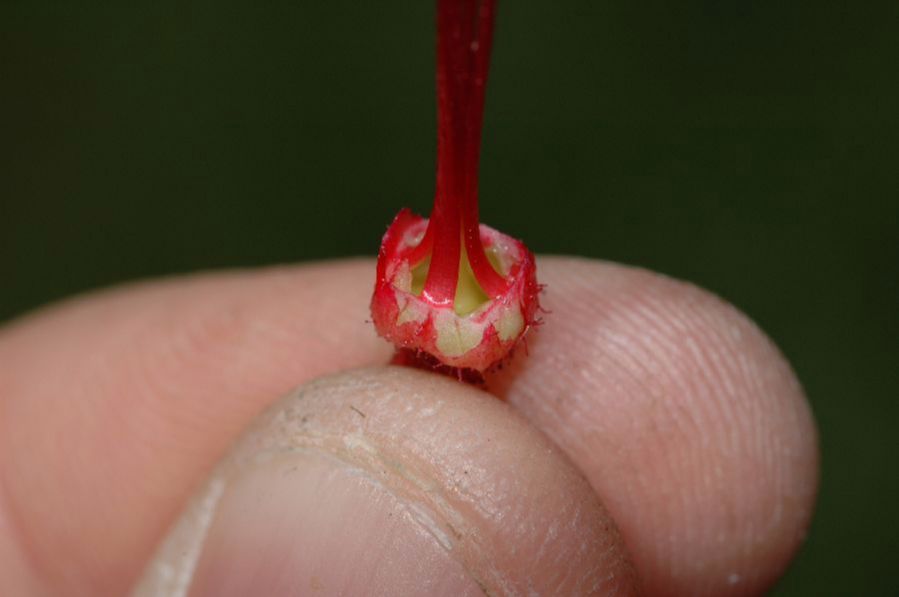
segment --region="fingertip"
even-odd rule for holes
[[[207,490],[220,492],[191,586],[191,594],[221,594],[219,589],[261,582],[266,586],[317,587],[354,594],[506,594],[530,592],[541,594],[626,594],[634,591],[632,572],[615,527],[586,481],[556,448],[507,406],[470,387],[433,375],[397,367],[350,372],[316,382],[280,402],[257,422],[213,476]],[[160,576],[152,571],[185,564],[183,541],[164,544],[137,594],[151,594],[146,587],[159,586]],[[178,525],[193,525],[199,518],[187,515]]]
[[[618,522],[648,593],[724,595],[761,592],[779,577],[801,543],[810,520],[817,488],[817,435],[812,414],[795,375],[776,347],[745,315],[713,295],[691,285],[642,270],[581,259],[551,258],[539,262],[541,280],[548,284],[544,302],[552,313],[530,341],[530,356],[504,377],[496,380],[511,403],[556,441],[585,473]]]

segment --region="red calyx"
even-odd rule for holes
[[[437,182],[433,210],[429,221],[402,210],[384,236],[378,262],[378,276],[372,302],[372,315],[378,332],[401,348],[428,353],[446,366],[483,371],[504,357],[533,323],[538,304],[534,257],[521,242],[479,224],[477,178],[485,93],[496,5],[495,0],[438,0],[437,78],[438,120]]]

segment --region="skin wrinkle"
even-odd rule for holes
[[[691,338],[688,346],[702,374],[702,378],[707,388],[718,387],[717,398],[709,401],[714,409],[714,414],[718,415],[723,422],[722,429],[732,429],[738,425],[740,419],[747,420],[749,414],[746,410],[753,407],[752,404],[740,403],[734,390],[735,385],[731,379],[731,369],[728,365],[733,359],[724,356],[735,354],[734,346],[727,346],[727,339],[719,334],[706,334],[708,349],[703,351],[697,342]],[[705,329],[718,329],[713,325],[706,325]],[[743,408],[743,417],[737,416]]]
[[[589,362],[608,362],[619,363],[625,365],[617,370],[624,373],[638,386],[641,382],[639,375],[635,374],[634,370],[639,368],[640,358],[632,356],[630,351],[623,349],[622,344],[613,340],[615,336],[613,332],[604,331],[600,337],[600,341],[589,345],[593,350],[589,352],[585,351],[585,365],[575,367],[580,373],[582,378],[590,374],[593,368],[589,366]],[[630,421],[630,427],[634,430],[629,439],[635,441],[641,422],[635,419]],[[646,479],[643,484],[646,488],[653,486],[655,475],[649,472],[640,478]],[[591,336],[588,330],[582,328],[579,332],[578,344],[583,343],[583,338]],[[601,378],[606,377],[601,366],[596,377]],[[571,411],[573,415],[569,420],[576,418],[581,415],[575,411]],[[587,398],[580,402],[585,405],[590,403]],[[556,407],[555,412],[565,411]],[[609,348],[618,348],[621,350],[610,350]],[[590,304],[585,301],[580,304]],[[628,449],[622,444],[622,449]],[[614,311],[610,317],[614,317]],[[597,355],[591,357],[591,353]],[[622,392],[622,397],[626,396]]]
[[[651,397],[654,406],[663,406],[672,389],[684,391],[686,389],[680,382],[682,375],[677,376],[666,385],[659,382],[654,383],[655,375],[662,371],[676,371],[683,364],[676,359],[668,358],[668,354],[675,354],[673,344],[649,316],[641,318],[642,312],[651,312],[639,298],[627,303],[628,309],[622,310],[622,304],[609,305],[611,322],[620,321],[634,328],[643,330],[640,336],[634,336],[618,330],[603,335],[603,341],[619,347],[621,351],[609,351],[608,355],[603,355],[601,344],[597,343],[597,351],[602,356],[607,356],[602,362],[611,364],[609,368],[625,374],[632,383],[633,388],[623,384],[624,392],[634,394],[633,387],[641,388],[641,395]],[[629,361],[622,359],[622,354],[630,357]],[[657,344],[662,344],[660,351]]]
[[[699,425],[705,429],[704,441],[720,447],[719,454],[739,453],[740,448],[732,444],[732,440],[742,436],[731,432],[737,422],[725,400],[710,399],[706,401],[711,405],[709,416]],[[695,377],[700,383],[694,385],[692,389],[697,394],[703,391],[703,381],[707,387],[714,383],[715,367],[706,361],[714,361],[719,351],[717,343],[709,342],[710,351],[701,351],[693,335],[694,331],[684,326],[685,342],[689,356],[696,365],[694,372]],[[720,477],[716,478],[713,474],[715,469],[714,462],[715,455],[708,449],[697,453],[697,463],[690,463],[703,472],[691,495],[685,499],[685,514],[691,514],[687,504],[701,499],[704,493],[716,495],[725,494],[727,485],[719,486]],[[736,495],[733,502],[725,501],[712,504],[706,515],[710,512],[719,519],[734,521],[726,526],[735,527],[736,518],[733,513],[743,509],[740,503],[740,496]],[[715,541],[707,527],[687,524],[688,533],[684,540],[693,543],[707,544]],[[701,562],[687,562],[696,572],[703,569]],[[711,443],[707,440],[709,433],[715,438]],[[716,419],[724,423],[717,425],[713,424]],[[704,531],[698,536],[693,529]]]
[[[692,377],[696,382],[689,389],[695,394],[708,396],[706,388],[711,387],[715,378],[714,367],[707,364],[706,359],[717,353],[717,346],[715,342],[708,342],[710,350],[701,352],[694,338],[695,330],[686,324],[679,327],[683,335],[688,357],[687,362],[695,365],[691,370]],[[699,427],[706,429],[705,434],[712,433],[720,437],[711,444],[726,447],[728,439],[741,437],[729,431],[721,432],[716,431],[733,429],[735,422],[724,402],[716,399],[706,400],[711,406],[707,419],[699,423]],[[721,494],[723,488],[715,490],[707,473],[694,487],[692,494],[684,496],[683,505],[684,515],[690,515],[689,503],[702,499],[703,492],[711,492]],[[730,513],[741,510],[739,502],[740,497],[736,496],[733,507],[727,502],[714,503],[706,513],[714,512],[716,517],[733,520],[735,517]],[[692,524],[690,520],[685,526],[687,533],[683,540],[688,543],[708,542],[708,536],[697,536],[693,530],[705,528]],[[706,472],[709,468],[704,461],[711,459],[712,455],[707,450],[698,453],[698,463],[688,463]],[[702,562],[686,562],[693,570],[702,571]],[[722,420],[724,425],[712,426],[716,419]],[[731,451],[736,452],[740,448],[736,448]]]
[[[756,434],[747,436],[765,467],[773,471],[772,480],[775,488],[774,495],[783,495],[786,500],[785,489],[785,467],[781,465],[775,455],[788,453],[781,439],[782,433],[775,432],[764,434],[765,426],[755,424]],[[745,376],[744,383],[751,385],[761,393],[768,378],[775,377],[777,374],[768,374],[764,377],[751,374],[757,369],[747,358],[742,356],[735,360],[735,368],[728,368],[726,360],[719,365],[722,371],[726,374],[735,369]],[[781,522],[783,509],[783,501],[779,501],[773,505],[774,513],[770,520],[758,530],[751,528],[745,529],[744,534],[752,538],[748,544],[750,546],[754,543],[761,542],[763,537],[777,528]],[[732,344],[734,335],[730,335],[721,337],[722,343]],[[741,496],[737,495],[737,509],[746,507],[739,501]],[[751,414],[754,420],[759,414],[757,407]],[[751,549],[744,549],[744,555],[751,555]],[[735,409],[740,407],[741,403],[737,402],[732,404]],[[746,413],[744,420],[750,421],[750,413]],[[747,408],[751,408],[756,405],[751,402]],[[795,419],[795,414],[791,413],[791,419]],[[738,338],[744,336],[740,334]]]
[[[633,337],[633,341],[618,341],[617,338],[632,338],[621,334],[610,333],[603,336],[601,344],[597,343],[597,351],[601,356],[599,360],[610,363],[620,373],[624,373],[633,385],[626,391],[634,398],[639,399],[633,388],[641,389],[640,395],[650,396],[655,409],[665,406],[665,412],[655,416],[666,419],[673,418],[677,423],[676,427],[683,436],[701,433],[703,422],[697,422],[690,417],[690,411],[665,399],[673,393],[647,382],[653,378],[653,373],[663,367],[652,367],[654,354],[665,354],[669,352],[653,350],[652,343],[666,337],[657,326],[649,325],[650,318],[640,317],[645,313],[652,313],[653,309],[645,306],[644,302],[620,303],[633,307],[622,313],[615,311],[611,313],[611,320],[620,317],[626,324],[648,331],[643,336]],[[674,378],[674,387],[686,396],[689,388],[679,383],[680,378],[689,378],[688,374],[682,374],[674,364],[679,361],[672,358],[666,370],[681,373]],[[619,350],[602,350],[603,343]],[[632,423],[635,429],[639,429],[641,422],[636,420]],[[653,475],[648,475],[648,484],[652,483]],[[654,436],[658,434],[658,430],[654,428],[652,432]],[[689,514],[684,507],[684,515]],[[656,305],[655,310],[662,311]]]

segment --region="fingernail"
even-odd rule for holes
[[[316,593],[353,595],[370,594],[431,594],[454,595],[481,594],[477,585],[434,535],[426,531],[427,522],[413,517],[428,517],[427,513],[416,512],[364,472],[320,452],[307,450],[276,456],[232,480],[222,493],[189,591],[191,596],[288,595]]]
[[[472,595],[536,592],[574,594],[627,594],[632,586],[632,574],[615,527],[582,476],[539,434],[503,404],[464,385],[424,373],[390,368],[348,373],[304,387],[275,406],[245,434],[167,536],[134,593],[139,597],[229,595]]]
[[[314,446],[323,422],[307,414],[291,417],[289,408],[265,416],[214,472],[205,488],[195,497],[164,543],[134,594],[140,596],[217,596],[272,595],[483,595],[478,583],[453,554],[448,529],[424,502],[406,499],[400,491],[386,487],[373,471],[350,457],[340,458],[341,446]],[[357,435],[343,443],[364,442]],[[365,417],[364,412],[350,412],[355,417]]]

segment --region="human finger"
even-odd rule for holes
[[[544,258],[537,263],[547,290],[542,300],[549,312],[546,325],[528,339],[528,358],[516,359],[488,383],[556,442],[584,472],[619,525],[648,595],[740,595],[761,593],[781,575],[802,542],[813,511],[818,471],[817,436],[813,418],[797,379],[779,351],[746,316],[713,295],[694,286],[640,269],[582,259]]]
[[[378,339],[366,321],[368,293],[373,282],[373,267],[369,261],[348,261],[248,272],[213,273],[139,284],[70,300],[22,319],[0,331],[0,529],[0,552],[9,554],[0,563],[0,594],[22,594],[18,587],[38,586],[44,592],[72,595],[120,595],[130,586],[164,529],[180,509],[192,489],[245,426],[262,409],[290,389],[314,377],[345,368],[387,362],[390,346]]]
[[[342,373],[301,387],[266,412],[218,467],[164,543],[136,591],[136,597],[188,594],[192,597],[257,594],[278,595],[314,593],[360,595],[621,595],[634,594],[633,573],[614,525],[587,482],[563,453],[508,406],[479,390],[446,378],[406,368],[383,367]]]

